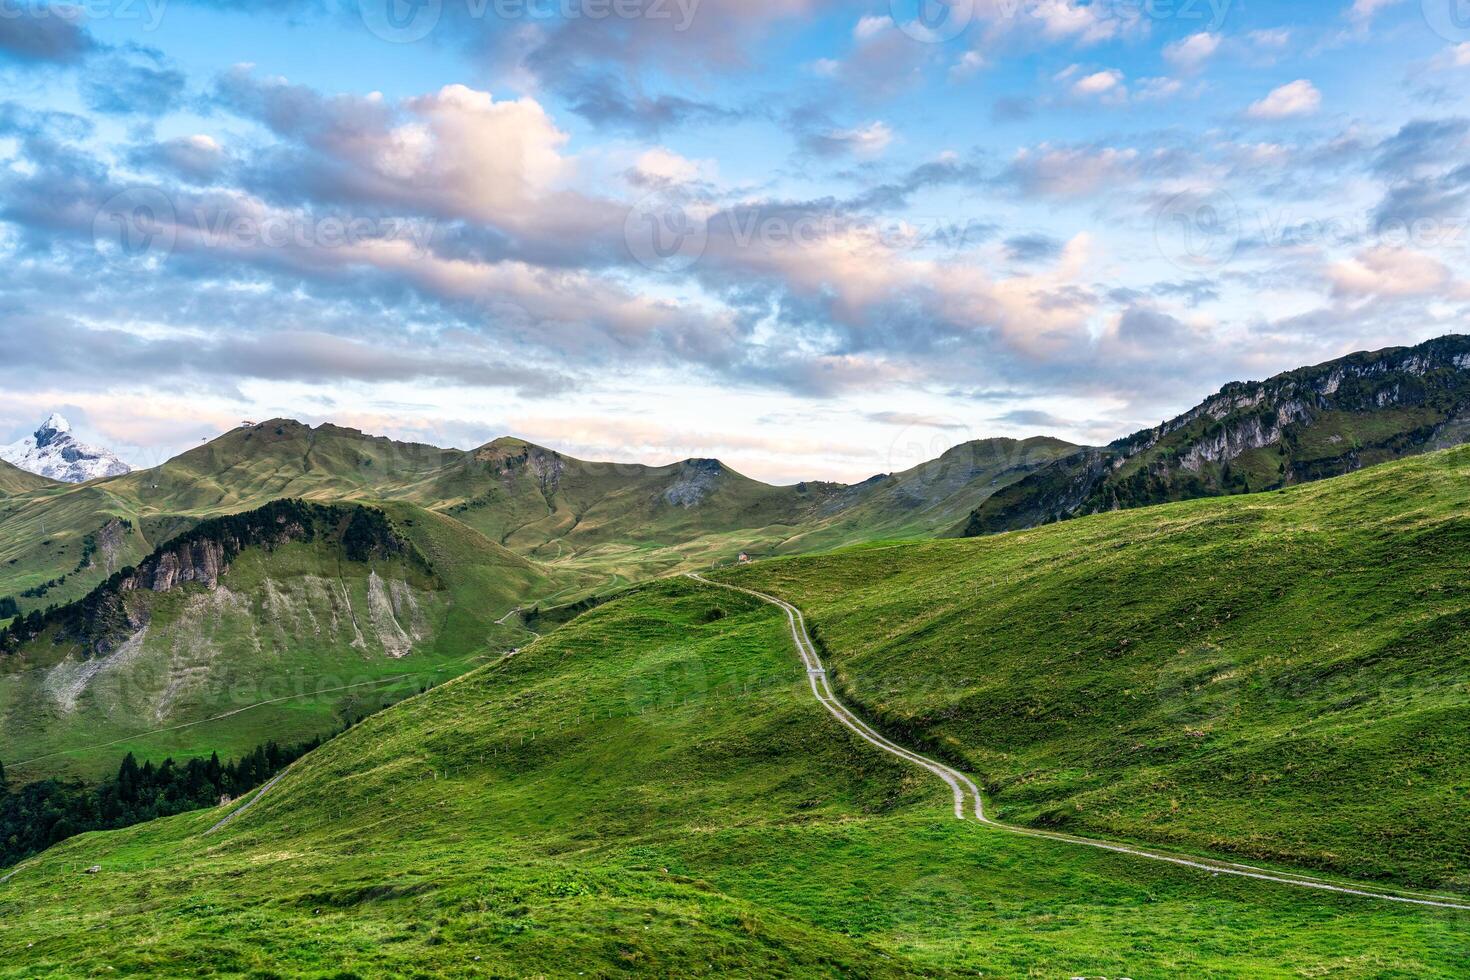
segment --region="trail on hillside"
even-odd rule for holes
[[[1248,865],[1149,850],[1130,845],[1005,824],[986,816],[982,794],[975,782],[960,771],[904,747],[878,733],[840,702],[833,691],[829,678],[809,634],[801,610],[780,598],[750,589],[710,580],[694,572],[687,576],[703,584],[746,594],[785,611],[791,635],[807,673],[808,681],[814,696],[838,722],[878,749],[928,771],[942,779],[952,789],[956,819],[972,820],[993,829],[1021,836],[1046,839],[1103,850],[1204,871],[1214,875],[1227,875],[1389,902],[1470,911],[1470,906],[1445,896],[1334,881],[1310,875],[1270,870]]]

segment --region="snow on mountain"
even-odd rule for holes
[[[32,436],[6,446],[0,446],[0,458],[23,470],[62,482],[78,483],[129,473],[131,468],[109,450],[84,444],[74,438],[68,420],[53,412]]]

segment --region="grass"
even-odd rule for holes
[[[979,777],[1006,821],[1470,893],[1470,826],[1463,817],[1470,785],[1470,591],[1470,449],[1457,449],[1287,491],[1109,514],[994,538],[872,548],[766,563],[726,574],[732,581],[779,594],[806,610],[844,696],[892,733],[930,747]]]
[[[811,699],[778,612],[744,598],[674,579],[596,609],[520,653],[381,713],[302,761],[257,807],[216,837],[200,835],[220,814],[200,813],[74,840],[47,853],[0,888],[0,977],[141,974],[267,976],[838,976],[1425,977],[1461,975],[1467,951],[1464,915],[1396,907],[1209,876],[1047,842],[1015,838],[953,820],[944,786],[853,739]]]

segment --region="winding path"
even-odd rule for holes
[[[1227,875],[1395,903],[1470,911],[1470,905],[1446,897],[1401,890],[1387,890],[1372,886],[1335,882],[1322,878],[1197,857],[1182,856],[1073,835],[1004,824],[987,816],[981,791],[970,778],[958,770],[894,743],[867,725],[835,696],[826,670],[809,635],[802,612],[797,607],[777,597],[741,587],[712,581],[692,572],[687,577],[709,586],[740,592],[782,609],[787,616],[790,632],[805,667],[813,695],[837,721],[876,748],[935,774],[951,787],[956,819],[973,821],[1015,835],[1059,841],[1205,871],[1215,875]]]

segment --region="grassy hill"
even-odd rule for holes
[[[7,462],[0,460],[0,495],[23,493],[62,486],[55,481],[22,470]]]
[[[9,776],[17,782],[58,775],[92,778],[115,769],[125,752],[144,758],[242,755],[270,738],[288,744],[335,731],[345,721],[451,677],[530,638],[514,626],[495,623],[522,595],[554,589],[558,578],[443,517],[403,504],[391,505],[379,536],[394,546],[365,551],[354,537],[353,522],[372,512],[361,508],[278,504],[201,524],[143,559],[136,571],[121,571],[87,598],[52,614],[38,636],[0,658],[0,724]],[[240,527],[255,530],[263,524],[266,532],[242,540]]]
[[[983,780],[1002,816],[1010,821],[1463,891],[1470,882],[1470,826],[1463,817],[1470,771],[1470,591],[1470,448],[1459,448],[1285,491],[1114,513],[990,538],[850,550],[839,554],[772,562],[730,573],[732,580],[781,595],[807,610],[845,695],[893,733],[933,747]]]
[[[996,833],[953,819],[947,789],[852,739],[812,699],[777,611],[745,598],[678,580],[651,586],[596,610],[519,653],[375,716],[299,763],[257,806],[213,836],[204,833],[224,812],[210,811],[73,840],[28,863],[0,887],[0,921],[6,922],[0,976],[167,972],[174,975],[429,976],[949,976],[1450,977],[1463,972],[1465,916],[1317,895]]]
[[[1470,442],[1470,336],[1447,336],[1413,347],[1366,352],[1282,374],[1263,382],[1233,383],[1181,416],[1102,448],[1078,449],[987,497],[963,525],[965,534],[976,535],[1019,529],[1091,513],[1182,500],[1269,490],[1344,474],[1383,462]]]

